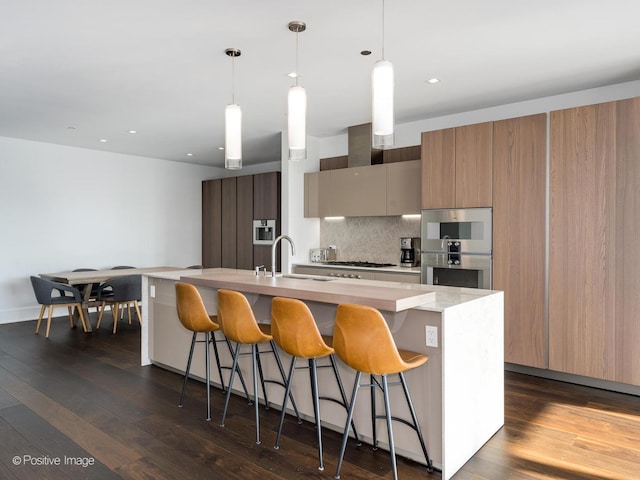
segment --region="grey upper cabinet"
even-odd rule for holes
[[[387,194],[386,199],[386,215],[420,214],[421,210],[421,160],[414,160],[387,164],[386,187]]]
[[[417,160],[385,164],[329,170],[305,174],[305,204],[304,213],[306,218],[333,216],[378,216],[412,214],[420,213],[421,191],[421,162]]]
[[[357,167],[335,170],[331,170],[331,183],[330,187],[331,197],[331,216],[377,216],[386,215],[386,165],[374,165],[372,166]]]

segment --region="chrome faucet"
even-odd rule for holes
[[[274,241],[272,245],[271,258],[271,262],[272,264],[271,269],[272,277],[276,277],[276,248],[278,243],[283,239],[287,240],[291,246],[291,252],[292,256],[295,255],[295,246],[293,241],[288,235],[282,235],[277,237]]]

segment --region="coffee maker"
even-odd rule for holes
[[[403,267],[414,267],[419,266],[420,262],[420,238],[414,237],[406,237],[401,239],[401,254],[400,265]]]

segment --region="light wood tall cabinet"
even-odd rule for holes
[[[490,207],[492,203],[493,159],[493,121],[431,132],[423,132],[422,137],[422,209],[447,208]]]
[[[547,368],[547,346],[545,312],[545,192],[546,170],[546,113],[494,122],[493,133],[493,289],[504,291],[505,361],[512,363],[540,368]]]
[[[551,112],[550,170],[549,349],[549,367],[554,370],[640,386],[640,251],[638,245],[640,227],[640,98]]]

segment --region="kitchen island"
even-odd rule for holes
[[[242,291],[247,297],[259,322],[269,323],[271,300],[274,296],[287,296],[305,301],[313,313],[321,333],[332,334],[336,307],[340,303],[360,303],[378,308],[386,319],[398,347],[429,355],[427,364],[405,374],[434,467],[442,469],[442,478],[449,479],[504,423],[503,338],[503,293],[495,291],[396,283],[369,280],[337,279],[307,275],[277,276],[256,275],[252,272],[227,269],[206,269],[152,273],[143,278],[143,309],[142,364],[153,364],[179,372],[184,372],[192,334],[182,327],[177,317],[175,303],[175,282],[183,281],[197,285],[209,312],[216,312],[216,291],[220,288]],[[394,430],[397,454],[425,463],[413,431],[399,424]],[[354,420],[365,442],[371,442],[370,402],[367,393],[359,396]],[[344,408],[324,401],[321,406],[323,426],[342,432],[346,417]],[[292,389],[302,417],[312,420],[313,414],[309,385],[305,382],[295,382]],[[407,416],[401,389],[393,388],[390,393],[395,416]],[[192,376],[204,379],[204,351],[198,348],[192,366]],[[355,373],[339,361],[341,375],[349,395]],[[272,384],[268,389],[270,403],[281,406],[283,391]],[[263,366],[266,377],[277,378],[278,373],[274,364],[266,357]],[[331,390],[335,385],[328,371],[321,371],[319,384]],[[231,365],[231,357],[221,349],[221,363]],[[248,359],[241,360],[241,368],[248,373]],[[380,446],[386,449],[385,434],[380,433]],[[281,352],[284,363],[288,363],[287,355]],[[240,394],[239,382],[232,387]]]

